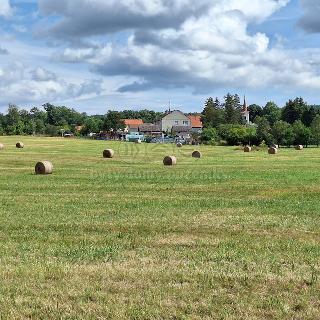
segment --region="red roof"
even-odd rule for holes
[[[126,126],[138,126],[143,124],[143,120],[141,119],[124,119],[123,121]]]
[[[201,116],[195,116],[191,115],[193,116],[188,116],[191,121],[191,126],[194,128],[202,128],[203,126],[201,120]]]
[[[242,111],[243,113],[248,112],[248,109],[246,101],[246,97],[244,97],[244,102]]]

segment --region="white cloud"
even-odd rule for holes
[[[118,97],[138,96],[140,91],[163,89],[174,89],[173,93],[178,92],[177,88],[188,88],[185,92],[210,93],[218,90],[225,91],[242,88],[253,91],[271,90],[298,92],[297,88],[318,91],[320,87],[320,69],[316,51],[311,55],[305,51],[291,51],[273,43],[264,32],[253,32],[250,26],[255,24],[255,30],[259,29],[258,25],[286,5],[291,0],[94,0],[39,0],[39,6],[42,17],[39,34],[44,35],[56,45],[59,45],[58,49],[49,48],[50,52],[43,48],[44,52],[27,48],[24,51],[5,46],[11,52],[28,57],[33,54],[33,60],[40,58],[42,67],[28,67],[16,81],[10,80],[1,90],[2,98],[18,97],[23,94],[33,100],[50,101],[80,97],[114,94]],[[86,73],[88,69],[100,76],[104,75],[104,83],[108,82],[108,90],[101,90],[101,80],[81,80],[82,77],[93,78]],[[72,72],[73,80],[66,76],[62,81],[62,74],[66,75]],[[306,4],[315,4],[313,0],[301,0]],[[15,71],[7,70],[8,74],[12,71],[11,80],[15,78]],[[113,93],[115,82],[119,92]],[[44,56],[51,54],[51,61]],[[75,66],[69,63],[79,63]]]
[[[92,48],[81,48],[77,49],[73,48],[67,48],[61,53],[59,53],[54,56],[54,60],[60,61],[63,62],[68,62],[73,63],[85,61],[91,59],[89,58],[93,58],[95,54],[95,50]]]
[[[86,80],[76,83],[69,82],[63,79],[58,77],[53,73],[41,67],[37,67],[33,69],[28,68],[27,66],[19,62],[15,62],[4,67],[0,67],[0,103],[8,103],[9,101],[17,103],[22,102],[40,102],[60,100],[83,97],[92,95],[94,96],[101,93],[102,89],[100,80]]]
[[[0,0],[0,16],[4,16],[5,17],[10,16],[11,12],[11,8],[9,0]]]
[[[50,34],[65,38],[98,35],[112,33],[123,30],[142,29],[161,29],[172,28],[177,29],[186,21],[191,18],[205,17],[210,13],[216,16],[219,14],[232,12],[237,13],[247,21],[261,21],[269,16],[274,12],[287,4],[291,0],[196,0],[107,0],[79,0],[75,1],[71,0],[39,0],[39,8],[42,13],[48,15],[57,15],[62,18],[46,31]]]
[[[54,73],[47,70],[43,68],[39,67],[36,68],[30,72],[32,77],[32,80],[39,81],[53,81],[57,79],[56,75]]]
[[[263,33],[250,34],[247,27],[253,23],[259,23],[287,4],[289,0],[225,0],[192,2],[188,0],[178,1],[152,1],[140,0],[109,2],[94,0],[95,6],[85,6],[82,0],[77,3],[78,15],[70,13],[73,7],[70,1],[56,2],[48,9],[49,1],[42,0],[42,4],[47,6],[48,12],[61,14],[65,17],[52,29],[53,35],[58,31],[67,34],[74,32],[70,25],[77,25],[98,10],[113,15],[113,19],[119,20],[118,30],[125,30],[129,23],[118,18],[125,12],[140,16],[140,20],[129,18],[133,31],[126,44],[109,43],[91,48],[66,48],[57,57],[63,62],[86,62],[94,72],[107,76],[127,76],[134,79],[119,87],[120,92],[146,90],[158,88],[192,88],[194,92],[208,92],[215,88],[225,87],[230,88],[271,88],[300,87],[310,89],[320,89],[320,79],[317,71],[306,56],[296,54],[279,47],[270,47],[269,38]],[[151,29],[147,19],[143,22],[147,29],[142,28],[141,22],[147,16],[157,17],[165,13],[174,2],[173,13],[182,18],[177,25],[156,25],[157,30]],[[96,24],[88,25],[86,34],[78,33],[83,39],[90,35],[113,32],[108,26],[108,15],[103,29],[96,30]],[[114,10],[107,12],[111,3],[117,8],[121,8],[121,14]]]

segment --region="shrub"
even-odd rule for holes
[[[52,137],[60,135],[60,127],[48,124],[47,124],[45,128],[45,134]]]
[[[215,128],[204,128],[202,132],[200,138],[201,142],[205,144],[215,144],[215,141],[216,143],[218,137],[217,132]]]
[[[277,121],[274,125],[272,129],[272,134],[276,143],[280,146],[281,145],[289,146],[293,144],[294,142],[295,137],[294,132],[291,125],[288,123],[284,121]]]
[[[295,138],[294,139],[294,144],[297,145],[305,145],[307,146],[311,141],[312,137],[312,133],[309,127],[308,129],[300,120],[298,121],[296,121],[292,126]]]
[[[223,125],[219,126],[219,134],[221,138],[227,141],[228,145],[241,145],[256,144],[258,139],[257,140],[256,128],[251,126],[250,127],[242,125]]]

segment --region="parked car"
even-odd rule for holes
[[[70,138],[74,137],[74,134],[70,132],[66,132],[62,135],[66,138]]]

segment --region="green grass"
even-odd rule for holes
[[[193,159],[189,156],[195,147],[189,146],[178,149],[174,146],[44,138],[18,137],[1,137],[0,142],[7,146],[0,155],[0,319],[297,319],[319,319],[320,309],[320,149],[312,148],[299,151],[292,149],[281,149],[278,155],[269,155],[263,150],[246,154],[234,147],[199,147],[203,154],[203,159]],[[54,164],[54,174],[50,176],[37,176],[33,175],[35,162],[48,159]],[[165,155],[177,155],[178,165],[174,167],[163,167],[162,160]],[[114,159],[102,159],[102,150],[109,146],[117,152]],[[25,149],[17,150],[14,145],[19,139],[25,143]]]

